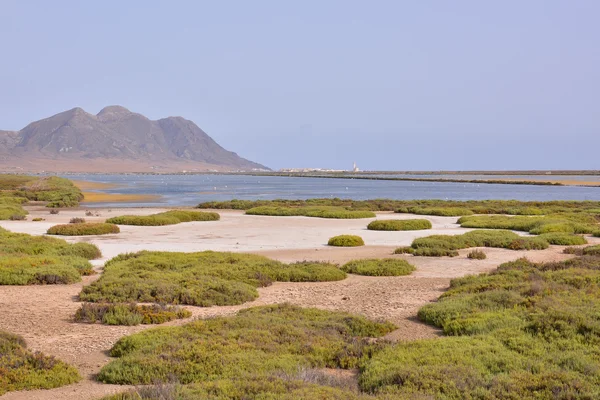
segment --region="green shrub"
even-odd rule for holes
[[[50,389],[78,382],[81,378],[76,369],[51,356],[47,356],[39,352],[32,353],[26,349],[25,341],[19,336],[0,331],[0,396],[7,392],[23,390],[44,389]]]
[[[30,200],[37,201],[42,201],[47,203],[47,207],[55,208],[66,207],[74,207],[79,205],[79,202],[83,200],[83,194],[69,179],[53,176],[48,177],[41,177],[25,183],[18,188],[17,194]]]
[[[235,200],[220,202],[208,202],[199,204],[197,208],[222,209],[231,209],[246,210],[257,207],[276,207],[287,208],[310,207],[340,207],[348,210],[393,211],[407,213],[415,211],[410,208],[421,209],[433,208],[438,209],[458,209],[454,212],[447,212],[443,214],[455,214],[460,215],[463,213],[490,214],[529,215],[545,215],[559,213],[573,213],[600,214],[600,201],[537,201],[525,202],[513,200],[450,201],[446,200],[399,200],[383,199],[357,200],[333,198],[321,198],[319,199],[297,200],[287,200],[283,199],[250,201],[246,200]]]
[[[117,225],[108,223],[69,223],[71,224],[55,225],[48,229],[47,233],[51,235],[72,236],[97,235],[114,234],[119,233],[120,229]]]
[[[431,229],[432,227],[431,222],[425,219],[411,219],[409,220],[379,220],[373,221],[368,224],[367,229],[371,230],[388,231],[399,231],[418,230]]]
[[[113,217],[106,220],[106,223],[121,225],[148,226],[157,226],[172,225],[180,223],[179,219],[175,217],[171,217],[163,216],[157,214],[155,215],[146,216],[126,215]]]
[[[399,276],[412,274],[411,273],[417,269],[405,260],[388,258],[389,259],[365,259],[352,261],[342,266],[341,269],[346,272],[359,275],[374,276]]]
[[[84,243],[70,244],[60,239],[44,236],[33,236],[25,234],[13,233],[0,228],[0,285],[56,284],[77,282],[81,280],[80,275],[90,275],[94,273],[92,266],[87,260],[97,258],[101,256],[99,249],[95,245]]]
[[[600,360],[597,349],[600,342],[600,324],[596,317],[600,311],[600,257],[579,257],[567,261],[538,264],[522,259],[502,265],[494,272],[477,276],[468,276],[453,280],[449,290],[436,302],[423,307],[419,312],[419,318],[442,329],[449,337],[438,339],[401,342],[383,348],[368,359],[362,359],[359,381],[360,388],[368,393],[394,395],[400,398],[419,396],[436,398],[527,399],[557,398],[590,399],[600,395],[598,375]]]
[[[240,311],[236,316],[198,320],[183,326],[152,329],[120,339],[111,350],[110,355],[118,358],[102,368],[97,378],[104,383],[141,385],[174,379],[183,384],[202,383],[225,379],[247,380],[255,378],[265,382],[277,374],[293,374],[300,368],[355,368],[360,358],[372,352],[376,345],[370,343],[367,337],[381,337],[396,328],[391,323],[377,323],[358,316],[309,308],[305,309],[285,304],[252,308]]]
[[[406,209],[409,213],[421,215],[446,216],[464,216],[471,215],[474,213],[472,210],[462,207],[429,207],[425,208],[419,207],[410,207]],[[404,211],[399,209],[397,212]]]
[[[362,246],[365,244],[363,240],[360,236],[352,235],[339,235],[329,239],[328,244],[329,246],[350,247]]]
[[[135,303],[125,304],[106,304],[84,303],[76,312],[74,319],[77,322],[93,323],[100,322],[107,325],[122,325],[159,324],[173,320],[191,317],[192,313],[189,311],[180,307],[154,304],[155,305],[136,305]]]
[[[500,230],[475,230],[461,235],[434,235],[415,239],[411,246],[416,250],[414,255],[429,255],[436,254],[442,250],[455,250],[473,247],[489,247],[504,248],[514,250],[537,250],[549,248],[549,243],[544,239],[540,237],[522,237],[510,231]],[[436,249],[436,251],[426,251],[424,254],[418,251],[425,248]]]
[[[13,219],[16,217],[21,217],[24,219],[28,213],[28,212],[23,209],[20,205],[16,204],[0,204],[0,220],[8,220]]]
[[[363,211],[347,210],[343,208],[337,207],[277,207],[263,206],[249,209],[246,212],[247,215],[280,216],[300,216],[337,219],[352,219],[373,218],[377,216],[371,211]]]
[[[565,213],[538,217],[530,217],[518,216],[514,217],[500,216],[475,216],[463,217],[458,220],[461,227],[470,228],[501,229],[507,229],[528,232],[533,234],[554,233],[556,232],[582,234],[591,233],[598,227],[595,218],[583,213],[577,214],[563,214]]]
[[[480,250],[477,249],[472,251],[467,254],[467,258],[472,259],[482,260],[487,258],[486,253]]]
[[[38,222],[43,221],[46,219],[39,217],[34,218],[31,220],[34,222]]]
[[[415,249],[409,246],[404,246],[396,249],[395,248],[394,254],[413,254],[415,251]]]
[[[585,255],[596,256],[600,256],[600,245],[592,245],[594,246],[589,246],[582,249],[582,254]]]
[[[23,285],[46,284],[68,284],[81,281],[81,275],[93,275],[93,269],[90,263],[86,259],[78,257],[38,256],[10,255],[0,257],[0,285]]]
[[[413,249],[413,255],[417,256],[436,257],[441,257],[446,256],[451,257],[455,257],[459,255],[458,251],[454,250],[437,247],[420,247],[422,248]]]
[[[544,239],[549,243],[553,245],[570,246],[587,244],[587,240],[583,236],[565,233],[557,232],[551,233],[545,233],[540,235],[540,238]]]
[[[226,379],[206,381],[186,385],[178,384],[157,384],[139,387],[126,392],[102,398],[102,400],[147,400],[168,399],[187,400],[210,399],[250,399],[273,400],[321,399],[332,400],[375,400],[375,397],[357,393],[350,378],[336,376],[315,368],[299,368],[296,373],[279,374],[283,376],[255,377],[239,379]],[[382,400],[392,400],[392,397],[376,397]]]
[[[185,304],[202,306],[242,304],[258,297],[257,287],[267,286],[276,281],[309,282],[343,280],[346,274],[334,265],[323,263],[309,262],[286,264],[260,256],[247,254],[210,252],[188,253],[154,252],[143,251],[138,253],[120,255],[107,262],[101,277],[89,286],[84,287],[80,295],[82,301],[107,303],[150,302],[165,304]]]
[[[158,215],[162,215],[168,217],[173,217],[177,218],[181,222],[204,221],[215,221],[220,220],[220,214],[213,212],[207,212],[184,210],[172,210],[163,213],[155,214]]]
[[[166,212],[145,216],[128,215],[113,217],[106,220],[105,222],[120,225],[153,226],[160,226],[178,224],[178,223],[196,221],[215,221],[220,219],[220,215],[217,213],[180,210],[173,210]]]

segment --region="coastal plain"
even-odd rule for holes
[[[525,251],[485,248],[486,260],[469,260],[466,255],[471,249],[460,250],[458,258],[416,257],[409,255],[392,255],[396,247],[409,245],[416,238],[438,234],[455,235],[471,231],[456,224],[457,217],[417,216],[431,221],[432,229],[417,231],[369,231],[365,226],[376,218],[342,220],[301,217],[246,216],[243,211],[219,210],[221,221],[192,222],[163,226],[121,226],[121,233],[113,235],[77,237],[66,237],[69,242],[88,242],[97,245],[103,253],[103,258],[92,261],[97,272],[101,272],[105,262],[119,254],[144,250],[192,252],[208,250],[253,253],[284,262],[322,261],[340,264],[356,259],[377,258],[391,258],[406,259],[417,268],[410,276],[378,277],[352,275],[341,281],[300,283],[278,282],[258,289],[259,299],[236,306],[186,307],[197,318],[231,315],[244,308],[285,302],[301,306],[351,312],[377,320],[393,322],[398,328],[386,336],[389,340],[400,341],[439,337],[442,331],[418,321],[417,312],[423,306],[436,300],[448,287],[452,278],[492,271],[501,263],[524,257],[536,262],[564,260],[573,256],[562,253],[563,246],[552,246],[545,250]],[[1,400],[94,399],[125,390],[126,386],[100,384],[93,378],[110,360],[107,352],[121,337],[150,328],[146,325],[130,326],[114,326],[73,323],[72,316],[80,305],[77,296],[83,287],[100,278],[98,274],[84,277],[81,283],[62,285],[20,286],[0,286],[0,329],[24,336],[30,350],[52,355],[76,367],[84,378],[81,382],[56,389],[6,393]],[[43,235],[51,225],[67,223],[71,218],[84,217],[89,222],[101,222],[108,218],[124,214],[149,215],[168,210],[152,208],[92,208],[94,216],[90,216],[85,206],[61,210],[59,214],[50,214],[47,208],[27,205],[28,221],[1,221],[0,226],[13,232]],[[365,246],[354,248],[335,248],[326,246],[328,238],[342,234],[360,235],[364,240]],[[415,215],[378,212],[377,219],[412,219]],[[189,322],[190,318],[166,323],[162,326],[180,325]],[[590,244],[600,244],[600,238],[589,237]],[[32,218],[44,218],[34,223]]]

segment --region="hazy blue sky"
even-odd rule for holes
[[[0,0],[0,129],[19,130],[29,122],[78,106],[96,114],[104,105],[119,104],[154,119],[177,114],[194,121],[225,148],[272,167],[316,167],[349,168],[354,160],[364,169],[397,170],[482,169],[599,169],[600,161],[600,0],[430,1],[368,0],[226,1],[66,1]]]

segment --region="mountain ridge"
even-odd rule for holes
[[[241,157],[236,153],[223,148],[193,122],[177,115],[154,120],[119,105],[111,105],[103,108],[95,115],[77,107],[31,123],[19,131],[0,131],[0,169],[11,169],[7,162],[13,162],[12,169],[38,169],[41,165],[45,171],[52,171],[59,164],[61,172],[66,167],[71,170],[63,172],[92,172],[96,169],[104,170],[103,164],[109,164],[112,170],[117,169],[115,163],[122,162],[126,172],[143,172],[159,169],[164,172],[185,170],[198,171],[237,171],[270,170],[265,166]],[[52,161],[69,161],[71,166],[67,166]],[[142,170],[131,171],[131,167]]]

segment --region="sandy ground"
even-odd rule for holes
[[[365,230],[369,220],[330,220],[301,217],[275,217],[247,216],[235,211],[219,211],[223,219],[215,222],[195,222],[163,227],[122,227],[122,234],[99,237],[67,238],[72,242],[87,241],[97,244],[105,255],[103,259],[93,261],[99,272],[105,260],[121,253],[142,250],[198,251],[209,250],[251,252],[287,262],[306,260],[319,260],[341,263],[358,258],[393,257],[409,259],[418,269],[409,277],[364,277],[352,275],[344,281],[319,283],[276,283],[269,287],[259,289],[260,296],[256,301],[239,306],[202,308],[189,306],[194,318],[234,314],[241,308],[285,302],[307,306],[358,313],[374,319],[386,319],[396,324],[399,328],[388,336],[394,340],[409,340],[438,337],[440,332],[416,320],[417,310],[426,303],[435,301],[448,286],[451,278],[489,271],[501,263],[525,256],[535,261],[557,260],[569,257],[561,253],[562,247],[552,246],[549,250],[528,252],[486,248],[487,260],[467,260],[465,249],[456,258],[430,258],[391,254],[397,246],[409,244],[416,237],[434,234],[457,234],[469,231],[455,225],[456,217],[427,217],[433,224],[433,230],[406,232],[378,232]],[[0,329],[22,335],[26,339],[30,349],[53,355],[77,367],[85,379],[80,383],[52,390],[13,392],[0,396],[0,400],[74,399],[94,399],[122,390],[123,386],[105,385],[94,382],[92,377],[110,360],[106,353],[120,337],[150,328],[146,326],[129,327],[77,324],[70,321],[78,306],[77,295],[83,286],[97,279],[97,275],[85,278],[81,284],[17,287],[0,285]],[[85,210],[61,210],[59,215],[50,215],[46,208],[30,208],[29,221],[1,221],[0,226],[13,231],[40,235],[53,224],[69,222],[69,218],[85,216]],[[367,245],[359,248],[330,248],[325,245],[329,237],[344,233],[362,235]],[[142,215],[164,211],[157,209],[95,209],[101,216],[85,218],[90,222],[125,213]],[[380,213],[377,218],[409,219],[416,216]],[[31,222],[32,217],[43,217],[47,221]],[[186,323],[190,319],[166,324],[171,325]]]

